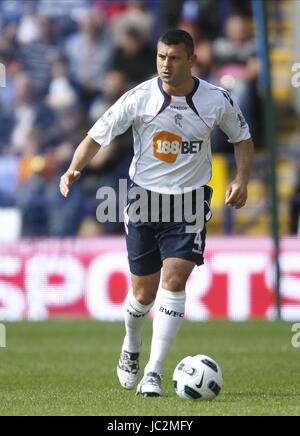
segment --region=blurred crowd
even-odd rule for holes
[[[92,125],[125,91],[156,75],[156,42],[159,35],[169,28],[179,27],[191,33],[195,42],[198,61],[193,74],[230,90],[241,107],[255,136],[260,129],[256,88],[258,65],[255,55],[255,44],[251,36],[251,18],[250,3],[231,0],[118,1],[86,0],[51,1],[47,0],[26,1],[16,0],[0,0],[0,62],[6,66],[6,86],[0,88],[0,207],[17,207],[22,213],[22,236],[93,236],[105,233],[118,233],[123,231],[122,224],[110,223],[101,226],[95,220],[97,204],[96,191],[101,186],[111,186],[117,190],[119,178],[127,178],[129,165],[132,158],[132,132],[127,132],[96,156],[67,200],[61,197],[58,190],[59,178],[68,166],[74,151]],[[231,148],[218,130],[213,139],[214,152],[231,153]]]

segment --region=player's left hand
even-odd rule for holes
[[[228,206],[233,207],[237,209],[244,207],[247,201],[248,196],[247,183],[237,181],[233,181],[229,186],[226,192],[225,199],[225,204]]]

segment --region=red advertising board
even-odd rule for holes
[[[105,321],[121,320],[123,316],[123,302],[130,284],[130,279],[125,242],[123,238],[103,238],[95,240],[56,240],[22,241],[13,245],[1,245],[0,250],[0,320],[43,320],[55,317],[89,317]],[[273,319],[275,315],[274,302],[274,269],[272,259],[272,244],[268,238],[212,238],[208,238],[205,265],[194,270],[187,285],[187,295],[186,318],[197,321],[219,318],[241,321],[256,318]],[[300,239],[287,238],[283,240],[281,257],[282,277],[282,317],[287,320],[300,320]]]

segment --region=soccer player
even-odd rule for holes
[[[153,322],[153,333],[150,357],[145,369],[144,375],[136,391],[145,396],[161,396],[163,363],[169,348],[178,333],[184,317],[186,297],[186,283],[195,266],[202,265],[206,231],[205,224],[211,217],[210,205],[211,191],[207,184],[211,178],[211,154],[210,135],[215,126],[219,125],[234,146],[237,170],[236,177],[226,191],[225,205],[239,209],[247,202],[247,189],[254,153],[254,148],[248,126],[239,108],[226,91],[191,75],[191,69],[196,60],[192,38],[187,32],[180,30],[170,30],[159,39],[157,50],[157,62],[158,76],[139,85],[125,94],[97,121],[76,151],[69,169],[62,177],[60,187],[62,195],[67,196],[72,184],[79,179],[82,170],[99,150],[99,146],[107,147],[116,136],[123,133],[132,125],[134,140],[134,156],[129,173],[132,183],[129,189],[129,198],[133,190],[140,188],[149,194],[154,192],[160,196],[168,196],[172,204],[170,222],[145,222],[133,220],[129,212],[132,200],[128,200],[125,210],[126,238],[132,285],[125,302],[125,321],[126,333],[117,370],[120,383],[125,389],[133,389],[139,381],[139,358],[142,341],[141,333],[144,322],[156,299],[158,303]],[[201,210],[203,223],[194,234],[187,232],[187,220],[183,217],[181,223],[174,219],[176,199],[185,192],[192,192],[194,208]],[[202,207],[197,207],[195,193],[202,189]],[[164,212],[162,205],[158,210],[160,218]]]

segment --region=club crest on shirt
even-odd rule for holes
[[[240,125],[241,128],[245,128],[247,127],[247,123],[244,117],[240,114],[238,114],[238,118]]]
[[[102,124],[104,124],[105,127],[109,127],[113,120],[113,113],[111,110],[107,112],[102,116],[101,120]]]
[[[175,124],[181,128],[183,128],[182,124],[183,118],[184,117],[180,114],[176,114],[174,118],[175,120]]]

